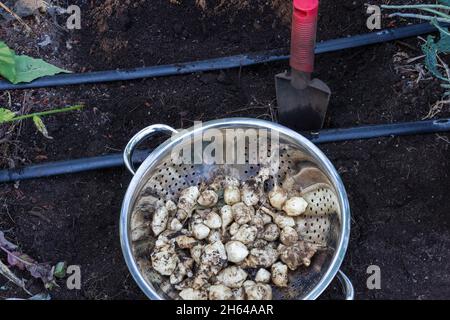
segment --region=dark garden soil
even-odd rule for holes
[[[350,245],[342,268],[354,282],[357,299],[413,299],[450,298],[450,175],[450,134],[440,134],[339,143],[320,146],[341,173],[349,195],[352,211],[352,228]],[[87,104],[82,112],[45,118],[52,140],[44,139],[29,122],[23,123],[14,145],[2,151],[2,167],[7,167],[120,152],[130,137],[145,126],[161,122],[177,128],[190,126],[193,121],[239,116],[256,117],[271,120],[276,109],[274,76],[289,66],[284,62],[236,70],[108,84],[11,92],[12,99],[19,104],[29,102],[33,111],[80,102]],[[206,0],[207,10],[196,7],[193,1],[173,1],[165,0],[131,1],[108,0],[104,1],[72,1],[81,5],[83,28],[79,31],[59,34],[60,47],[56,53],[48,49],[36,50],[35,39],[29,43],[4,31],[3,35],[13,49],[47,58],[75,71],[101,70],[188,61],[267,49],[287,47],[289,42],[288,1],[276,0],[229,1]],[[118,228],[120,206],[131,176],[123,168],[0,185],[0,227],[8,238],[36,259],[53,263],[63,260],[82,267],[82,290],[68,291],[63,281],[49,294],[56,299],[128,299],[145,298],[129,274],[122,257]],[[402,73],[402,56],[420,56],[419,39],[401,41],[318,56],[316,75],[332,87],[333,94],[325,127],[334,128],[424,119],[433,104],[441,98],[442,91],[437,80],[427,80],[414,83],[416,73]],[[323,40],[366,32],[364,1],[322,0],[318,39]],[[367,290],[367,267],[371,265],[379,265],[382,274],[380,290]],[[0,297],[23,296],[23,292],[0,278]],[[7,94],[0,93],[0,104],[7,104]],[[34,281],[32,291],[40,292],[39,281]],[[339,296],[335,289],[324,297]],[[450,116],[448,109],[436,117]],[[383,25],[390,25],[387,17]],[[73,49],[66,47],[67,40]]]

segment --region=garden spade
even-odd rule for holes
[[[291,31],[291,42],[290,71],[282,73],[276,75],[276,92],[278,107],[279,122],[295,130],[314,130],[322,128],[326,113],[331,93],[329,87],[322,81],[318,79],[311,79],[311,74],[314,69],[314,54],[318,14],[319,0],[293,0],[293,11]]]

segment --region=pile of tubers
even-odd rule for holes
[[[264,182],[269,179],[269,171],[262,168],[257,176],[241,183],[238,179],[228,176],[217,176],[212,183],[189,187],[181,191],[177,203],[171,200],[157,201],[150,227],[156,239],[150,258],[152,268],[163,276],[167,276],[171,284],[179,293],[180,298],[186,300],[272,300],[272,286],[283,288],[289,285],[289,270],[293,271],[302,266],[308,267],[319,246],[299,237],[297,220],[302,216],[310,203],[300,196],[276,186],[269,192],[264,191]]]

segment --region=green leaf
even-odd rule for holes
[[[11,120],[15,117],[15,113],[10,110],[4,108],[0,108],[0,124],[3,123],[7,122]]]
[[[440,53],[445,53],[445,54],[450,52],[450,36],[446,34],[441,33],[439,41],[436,44],[437,51]]]
[[[450,6],[450,0],[438,0],[439,3],[440,1],[440,3],[445,5]]]
[[[11,50],[5,43],[0,41],[0,75],[10,81],[14,81],[16,77],[15,61],[14,57],[15,57],[14,51]]]
[[[35,125],[39,132],[40,132],[44,135],[43,136],[49,139],[54,139],[50,136],[49,135],[47,129],[41,118],[38,116],[33,116],[33,121]]]
[[[13,82],[14,84],[22,82],[30,82],[38,78],[45,76],[54,75],[60,73],[69,73],[71,72],[57,67],[46,62],[41,59],[36,59],[23,55],[19,56],[15,56],[16,70],[16,76]]]

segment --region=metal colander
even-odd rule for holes
[[[153,125],[141,131],[132,138],[125,149],[124,157],[127,167],[134,175],[126,193],[122,208],[120,230],[123,253],[131,273],[143,292],[151,299],[178,299],[177,291],[173,289],[167,278],[160,275],[152,269],[149,258],[155,239],[149,229],[151,220],[146,209],[146,202],[157,200],[164,202],[170,199],[176,202],[181,191],[187,187],[210,182],[219,175],[229,175],[243,181],[256,177],[262,168],[268,168],[271,176],[265,182],[264,189],[268,192],[277,184],[292,194],[301,195],[308,203],[307,212],[296,218],[298,233],[301,239],[315,244],[321,248],[312,259],[311,266],[300,268],[289,274],[289,286],[284,289],[274,288],[274,299],[314,299],[318,297],[337,274],[347,292],[347,298],[353,298],[352,284],[339,270],[348,243],[350,214],[346,192],[336,171],[324,154],[305,138],[292,130],[274,123],[253,119],[235,118],[212,121],[205,123],[201,126],[179,132],[165,125]],[[208,146],[204,141],[204,133],[211,129],[224,133],[230,129],[238,129],[247,130],[248,135],[240,135],[231,141],[225,141],[233,144],[233,148],[223,148],[223,152],[236,152],[235,145],[245,146],[243,161],[238,164],[217,164],[217,150],[212,153],[203,153]],[[165,132],[174,134],[171,138],[154,150],[135,173],[131,160],[133,151],[139,143],[158,132]],[[191,149],[201,153],[203,157],[201,164],[174,163],[173,151],[196,145]],[[270,136],[276,134],[279,142],[274,145],[268,143],[267,148],[255,156],[255,149],[250,148],[250,141],[257,138],[261,129],[266,129]],[[191,161],[196,156],[193,151]]]

